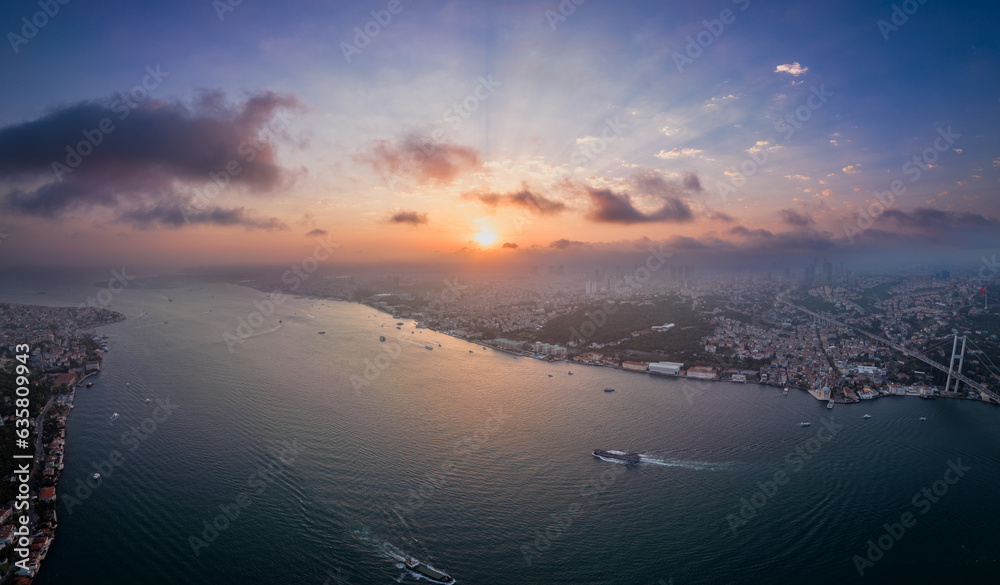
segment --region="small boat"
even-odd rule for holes
[[[101,477],[100,473],[94,473],[92,477],[93,480],[97,480]]]
[[[433,347],[429,345],[424,345],[425,349],[429,350],[433,350]]]
[[[414,558],[410,557],[404,563],[407,568],[437,583],[441,583],[448,584],[455,583],[455,579],[447,574],[432,567]]]
[[[89,388],[94,386],[94,382],[91,382],[86,384],[86,387]]]
[[[146,400],[145,398],[145,402],[146,404],[150,403],[150,399],[148,397]]]
[[[385,342],[386,340],[385,336],[379,336],[379,340],[382,342]]]
[[[322,335],[327,333],[324,331],[320,331],[317,333]]]
[[[401,327],[397,327],[399,326],[395,327],[398,329],[396,330],[401,330]]]
[[[548,374],[548,377],[551,377],[549,378],[553,377],[553,374],[549,373],[551,374]]]
[[[920,417],[919,420],[921,421],[925,421],[928,419],[925,417]]]
[[[396,326],[402,326],[405,324],[402,322],[397,322]]]
[[[438,347],[442,347],[440,343],[438,343]]]
[[[864,419],[868,419],[872,418],[871,415],[866,413],[863,417]]]
[[[126,386],[129,386],[130,384],[130,382],[126,382]]]
[[[806,427],[811,426],[811,423],[809,422],[800,422],[800,426],[802,427]]]
[[[485,350],[488,348],[485,346],[483,346],[482,349]]]
[[[573,372],[571,371],[566,372],[569,374],[567,375],[573,375]]]
[[[110,422],[112,422],[116,421],[119,417],[120,416],[119,413],[115,412],[110,418]]]
[[[474,353],[473,350],[469,350],[469,353]]]
[[[783,391],[783,396],[787,396],[789,388],[785,387]]]
[[[610,452],[599,449],[595,449],[593,452],[594,457],[603,458],[614,459],[627,462],[628,463],[639,463],[641,459],[640,454],[635,452]]]
[[[827,405],[827,409],[832,409],[834,406],[834,402],[832,399],[828,401]]]
[[[608,387],[610,388],[604,388],[604,392],[613,392],[616,390],[613,388]]]

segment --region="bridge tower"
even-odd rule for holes
[[[948,376],[945,388],[945,392],[953,391],[957,393],[960,382],[956,377],[954,390],[951,390],[951,381],[953,373],[961,374],[962,366],[964,362],[964,355],[966,344],[966,336],[959,337],[956,333],[953,343],[952,355],[949,363]],[[958,340],[962,340],[961,350],[956,355]],[[956,357],[959,361],[957,370],[954,370],[954,364]]]

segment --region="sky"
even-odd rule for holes
[[[294,261],[323,243],[339,264],[523,262],[645,250],[653,246],[734,264],[767,257],[934,258],[971,262],[1000,247],[1000,6],[992,2],[926,0],[813,2],[734,0],[663,2],[321,1],[205,0],[162,3],[17,0],[0,8],[0,266],[149,265],[181,267]]]

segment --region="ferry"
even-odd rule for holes
[[[640,454],[635,452],[615,453],[610,452],[599,449],[595,449],[593,452],[594,457],[614,459],[624,461],[628,463],[638,463],[642,460]]]
[[[616,390],[613,388],[606,388],[605,387],[604,392],[613,392]]]
[[[800,426],[802,427],[806,427],[811,426],[811,423],[809,422],[800,422]]]
[[[432,567],[414,558],[410,557],[404,563],[407,568],[429,579],[434,582],[439,583],[450,584],[455,583],[455,579],[447,574]]]
[[[828,401],[827,405],[827,409],[832,409],[834,406],[834,402],[832,399]]]

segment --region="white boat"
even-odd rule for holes
[[[832,409],[834,406],[834,402],[832,399],[828,401],[827,405],[827,409]]]
[[[802,427],[806,427],[811,426],[811,423],[809,422],[800,422],[800,426]]]
[[[101,478],[100,473],[94,473],[92,477],[92,479],[97,480]]]
[[[872,418],[871,415],[866,413],[863,417],[864,419],[868,419]]]
[[[145,398],[145,402],[146,404],[150,403],[150,399],[148,397],[146,400]]]
[[[788,395],[788,390],[790,389],[786,387],[783,391],[783,395],[786,396]]]
[[[112,422],[116,421],[119,417],[120,416],[119,413],[115,412],[110,418],[110,422]]]
[[[920,417],[919,420],[921,421],[925,421],[928,419],[925,417]]]

